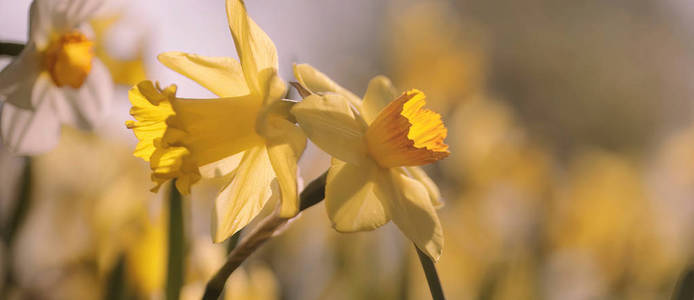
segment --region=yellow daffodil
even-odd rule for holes
[[[127,123],[140,141],[134,154],[149,161],[157,187],[167,180],[177,178],[177,187],[184,194],[189,193],[191,185],[203,177],[229,176],[229,182],[218,195],[213,212],[213,240],[221,242],[249,223],[263,209],[271,194],[271,185],[274,180],[278,182],[282,198],[279,214],[284,218],[298,214],[297,160],[305,148],[306,138],[301,130],[290,120],[289,109],[293,103],[280,100],[287,91],[286,85],[278,76],[278,63],[275,46],[266,34],[247,15],[243,2],[239,0],[227,0],[226,6],[229,25],[240,61],[225,57],[208,57],[177,52],[163,53],[157,58],[166,66],[201,84],[221,98],[213,99],[183,99],[175,97],[175,85],[162,90],[146,80],[131,90],[130,99],[133,105],[131,112],[136,120]]]
[[[38,154],[51,149],[57,144],[61,124],[69,124],[76,127],[88,129],[103,118],[109,107],[113,91],[111,78],[106,68],[94,55],[91,29],[87,23],[95,11],[100,7],[101,1],[93,0],[36,0],[31,4],[29,36],[27,44],[17,59],[0,72],[0,101],[4,101],[0,123],[3,143],[14,152],[20,154]]]
[[[448,147],[444,142],[447,132],[438,114],[424,108],[426,95],[417,90],[410,90],[397,97],[389,80],[381,76],[372,79],[362,102],[359,98],[330,80],[323,74],[307,65],[295,65],[295,75],[301,85],[312,93],[293,107],[291,111],[306,134],[316,145],[334,157],[328,175],[326,187],[326,207],[335,229],[341,232],[350,232],[376,229],[391,220],[423,251],[436,261],[440,255],[443,244],[443,233],[435,208],[440,204],[438,188],[424,172],[416,166],[427,164],[442,159],[449,154]]]

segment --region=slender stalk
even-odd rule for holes
[[[203,296],[203,300],[214,300],[219,299],[228,278],[232,273],[236,269],[253,253],[263,244],[272,237],[275,232],[283,225],[289,221],[289,218],[281,218],[274,213],[266,218],[235,247],[228,256],[226,262],[217,272],[212,279],[208,282]],[[300,195],[300,212],[318,203],[324,199],[325,187],[327,172],[308,185]]]
[[[180,291],[183,284],[184,266],[184,253],[185,249],[184,236],[183,211],[181,195],[176,188],[174,180],[172,183],[169,199],[169,226],[168,247],[169,251],[168,256],[166,290],[166,300],[178,300],[180,297]]]
[[[126,268],[125,263],[125,256],[120,256],[116,264],[111,271],[107,278],[106,289],[104,297],[105,300],[122,300],[127,299],[128,290],[127,283],[125,279]]]
[[[694,266],[692,266],[683,273],[680,279],[674,294],[673,295],[672,300],[690,300],[694,299]]]
[[[433,261],[415,245],[416,250],[427,280],[427,281],[433,300],[443,300],[445,299],[440,281]]]
[[[18,197],[14,206],[14,210],[10,216],[10,218],[3,231],[3,240],[8,247],[13,241],[16,235],[24,221],[31,205],[30,193],[32,184],[31,179],[32,179],[31,170],[31,157],[25,157],[24,168],[20,188],[18,192]]]
[[[24,48],[24,44],[19,43],[5,42],[0,42],[0,55],[17,56],[19,55]]]
[[[240,237],[243,231],[244,230],[240,230],[235,233],[229,239],[227,246],[227,254],[229,254],[238,244],[240,240]]]
[[[14,204],[12,212],[7,223],[2,227],[2,238],[6,248],[7,253],[6,257],[11,261],[14,254],[10,252],[13,250],[12,244],[25,220],[31,206],[31,190],[32,186],[31,157],[26,157],[25,159],[23,172],[17,199]],[[10,263],[4,265],[4,271],[5,275],[4,284],[0,284],[0,298],[4,300],[11,286],[15,284],[15,280]]]

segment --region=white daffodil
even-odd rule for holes
[[[0,101],[3,101],[0,126],[3,143],[16,154],[31,155],[38,154],[49,150],[57,144],[60,133],[61,124],[67,124],[84,129],[90,129],[103,118],[109,107],[113,91],[113,84],[108,70],[94,55],[92,38],[93,34],[88,22],[93,14],[101,5],[103,1],[91,0],[35,0],[31,5],[29,16],[30,20],[28,42],[19,56],[0,72]]]

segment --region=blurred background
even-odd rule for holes
[[[444,252],[437,266],[448,299],[669,299],[682,272],[694,262],[694,79],[694,3],[686,0],[488,1],[352,1],[247,1],[250,16],[267,32],[278,48],[282,78],[292,81],[291,63],[309,63],[357,94],[363,95],[370,77],[380,74],[390,77],[399,89],[419,88],[428,95],[428,105],[442,115],[448,127],[452,155],[426,169],[441,188],[446,205],[439,211],[445,234]],[[118,84],[112,115],[92,134],[65,127],[59,148],[28,161],[0,150],[0,223],[5,231],[0,247],[0,289],[7,288],[15,299],[101,299],[111,290],[120,290],[122,299],[163,299],[166,270],[167,190],[150,194],[149,166],[131,155],[136,139],[123,123],[129,119],[128,87],[145,77],[166,84],[177,83],[180,96],[202,98],[213,94],[155,62],[158,52],[181,51],[210,56],[235,56],[222,1],[138,1],[112,0],[92,24],[99,42],[97,54],[109,65]],[[305,211],[284,233],[269,242],[232,275],[226,299],[427,299],[430,294],[413,248],[392,223],[373,232],[342,234],[333,231],[322,204]],[[199,299],[206,282],[224,260],[227,244],[213,244],[209,235],[211,205],[216,185],[203,183],[194,190],[195,201],[185,200],[187,265],[182,299]],[[0,41],[26,42],[29,0],[0,1]],[[327,169],[329,157],[311,145],[299,163],[305,184]],[[29,193],[24,222],[16,224],[17,199]],[[31,185],[23,185],[26,168],[31,170]],[[3,56],[0,67],[10,62]]]

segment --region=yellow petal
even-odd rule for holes
[[[372,230],[385,224],[391,219],[387,208],[389,204],[383,202],[393,197],[383,194],[391,191],[382,189],[384,178],[389,181],[388,170],[380,169],[374,164],[367,164],[359,166],[334,159],[328,174],[326,186],[326,209],[335,229],[341,232],[350,232]]]
[[[176,115],[169,120],[170,127],[181,129],[185,134],[181,141],[191,152],[199,166],[215,162],[264,143],[263,139],[255,132],[256,118],[260,107],[254,96],[248,95],[243,97],[210,99],[176,99],[171,103]]]
[[[252,92],[263,96],[267,88],[265,85],[272,74],[272,70],[278,70],[278,60],[275,45],[265,33],[247,14],[244,2],[241,0],[226,0],[226,9],[230,29],[248,86]]]
[[[365,135],[369,153],[382,167],[387,168],[402,166],[414,166],[428,164],[444,158],[449,155],[448,147],[444,142],[447,130],[437,113],[423,108],[425,104],[425,97],[423,93],[417,90],[409,90],[388,104],[378,115],[369,127]]]
[[[271,195],[271,183],[275,176],[265,146],[261,145],[246,151],[238,167],[234,172],[231,182],[220,192],[214,204],[212,233],[214,241],[218,243],[223,241],[248,224],[263,208]]]
[[[424,185],[392,168],[390,173],[392,181],[389,187],[396,196],[389,203],[389,209],[393,221],[408,238],[414,242],[416,246],[435,261],[437,262],[442,252],[443,244],[443,233],[441,224]]]
[[[422,168],[414,166],[416,167],[403,167],[406,171],[407,175],[423,184],[427,190],[433,206],[438,209],[445,204],[441,201],[441,195],[440,191],[438,187],[434,182],[426,173]]]
[[[330,92],[339,94],[345,97],[355,108],[360,109],[361,103],[361,99],[356,95],[337,84],[324,74],[307,64],[294,64],[294,75],[298,82],[310,91],[314,93],[325,93]]]
[[[90,24],[94,32],[95,50],[95,55],[102,61],[109,71],[115,83],[129,85],[134,85],[146,79],[145,69],[143,60],[144,54],[144,50],[143,43],[139,43],[135,57],[128,59],[123,59],[112,56],[106,47],[108,31],[112,28],[114,24],[122,19],[120,14],[90,19]]]
[[[235,154],[214,162],[200,166],[199,169],[202,177],[207,178],[216,178],[225,176],[229,174],[237,168],[242,158],[243,158],[244,152],[240,152]]]
[[[359,165],[366,159],[366,145],[363,138],[366,126],[363,120],[355,115],[345,97],[341,95],[332,93],[321,96],[315,94],[307,97],[293,107],[291,111],[306,134],[317,146],[329,154],[343,161]]]
[[[249,94],[249,90],[246,84],[241,66],[239,62],[232,58],[224,57],[207,57],[194,54],[190,54],[179,52],[166,52],[158,55],[158,60],[167,67],[193,80],[220,97],[234,97],[243,96]]]
[[[259,132],[266,138],[269,157],[277,177],[281,193],[281,204],[279,213],[281,217],[291,217],[297,214],[299,210],[299,202],[297,180],[297,161],[304,151],[306,144],[306,137],[301,129],[287,119],[289,116],[289,110],[294,102],[282,101],[277,101],[267,107],[267,111],[261,115],[260,126]]]
[[[268,139],[268,152],[272,165],[277,177],[281,192],[281,203],[279,215],[282,217],[291,217],[297,214],[299,210],[299,200],[297,181],[297,162],[304,150],[306,145],[306,138],[302,130],[286,120],[278,118],[271,122],[276,123],[274,126],[281,127],[284,134]]]
[[[377,76],[371,80],[366,91],[362,105],[362,115],[368,124],[371,124],[376,118],[380,111],[388,105],[393,100],[397,97],[396,91],[391,82],[387,77],[381,76]]]

